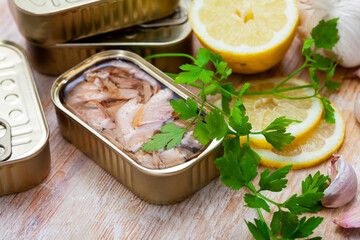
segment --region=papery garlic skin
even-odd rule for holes
[[[346,212],[338,218],[332,221],[342,227],[347,228],[360,228],[360,205],[357,205]]]
[[[328,208],[335,208],[343,206],[351,201],[355,196],[357,192],[358,182],[356,174],[352,166],[347,162],[344,159],[341,155],[337,155],[339,156],[334,156],[331,160],[331,166],[329,169],[330,173],[328,174],[331,176],[335,176],[328,188],[324,192],[324,196],[322,200],[322,205]]]
[[[337,62],[344,67],[354,67],[360,65],[360,0],[298,0],[300,13],[300,22],[298,30],[300,37],[304,40],[307,38],[311,38],[310,33],[313,27],[317,25],[320,20],[327,20],[335,18],[339,18],[337,25],[338,30],[338,34],[340,38],[338,43],[334,46],[333,51],[323,52],[330,57],[335,57]]]
[[[354,106],[354,113],[356,118],[359,123],[360,123],[360,93],[358,93],[358,94],[355,101]]]

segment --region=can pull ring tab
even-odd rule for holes
[[[1,137],[0,138],[0,162],[9,159],[12,153],[11,134],[11,127],[9,123],[5,120],[1,118],[0,119],[0,126],[3,126],[5,130],[5,135]]]

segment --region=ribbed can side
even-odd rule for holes
[[[149,56],[155,54],[170,52],[174,53],[179,52],[191,54],[192,44],[190,36],[178,44],[169,46],[151,47],[113,46],[95,46],[63,47],[47,47],[35,45],[27,41],[27,49],[29,56],[29,58],[33,66],[38,72],[49,75],[58,75],[63,73],[93,55],[100,52],[112,49],[126,50],[131,51],[142,56]],[[168,58],[160,58],[152,59],[149,61],[164,72],[179,73],[179,66],[189,62],[187,58],[179,58],[171,58],[171,62]],[[47,62],[43,60],[47,58]]]
[[[41,151],[38,152],[34,155],[25,159],[16,161],[8,164],[1,164],[0,169],[0,196],[23,191],[27,190],[34,187],[43,181],[47,176],[50,170],[50,149],[48,141],[43,147]]]
[[[130,168],[128,163],[124,162],[124,159],[118,154],[109,146],[100,140],[96,135],[92,133],[79,123],[70,117],[66,115],[61,111],[57,109],[56,112],[60,131],[66,140],[75,145],[80,150],[104,169],[117,179],[124,185],[129,188],[132,186],[131,179],[132,170]]]
[[[174,12],[179,0],[106,0],[96,1],[75,7],[69,7],[61,10],[48,7],[49,12],[40,14],[34,13],[27,9],[23,9],[15,3],[15,0],[8,0],[12,13],[23,36],[28,40],[34,43],[49,46],[58,43],[63,43],[72,40],[79,39],[128,27],[162,18],[167,16]]]
[[[220,174],[212,162],[219,156],[219,151],[214,151],[198,161],[185,171],[181,171],[174,174],[155,175],[141,171],[132,165],[113,149],[75,120],[65,114],[57,108],[56,112],[58,120],[58,124],[61,132],[66,139],[80,149],[84,153],[139,197],[144,200],[156,204],[169,204],[178,202],[188,197],[206,185],[213,179]]]

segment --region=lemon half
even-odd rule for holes
[[[245,73],[255,73],[267,70],[279,62],[283,57],[290,46],[295,35],[299,16],[296,0],[194,0],[190,9],[189,17],[194,31],[203,46],[221,55],[225,61],[229,63],[234,72]]]

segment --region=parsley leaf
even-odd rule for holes
[[[231,83],[225,83],[220,85],[223,89],[220,90],[220,91],[222,95],[221,101],[222,109],[226,114],[230,114],[230,103],[232,100],[232,98],[231,94],[232,94],[236,94],[236,90],[234,88]],[[230,94],[228,93],[232,93]],[[224,89],[226,90],[223,90]]]
[[[325,81],[327,81],[334,76],[336,66],[337,66],[336,62],[335,64],[333,64],[327,73],[325,79]]]
[[[199,121],[196,126],[193,133],[194,133],[194,135],[197,139],[202,145],[206,145],[209,141],[209,132],[207,128],[207,126],[204,122],[200,121]]]
[[[341,85],[341,83],[340,82],[332,81],[328,80],[330,81],[326,81],[325,83],[325,87],[330,91],[335,91],[339,89]]]
[[[309,38],[305,40],[303,46],[302,51],[302,55],[304,55],[307,59],[308,61],[310,58],[311,52],[311,48],[315,40],[311,38]]]
[[[319,54],[314,54],[313,59],[313,60],[310,65],[311,67],[322,71],[326,71],[332,66],[333,62],[330,58],[325,57]]]
[[[331,102],[325,97],[321,97],[319,98],[323,104],[324,108],[324,117],[326,121],[326,122],[334,124],[335,122],[335,116],[334,112],[335,112],[334,108],[332,106]]]
[[[311,82],[315,90],[319,90],[320,88],[320,84],[319,86],[320,80],[317,76],[315,72],[315,68],[309,68],[309,71]]]
[[[314,176],[310,175],[306,178],[306,180],[302,182],[302,194],[299,196],[296,194],[290,197],[283,205],[285,207],[289,209],[293,213],[297,215],[304,213],[311,212],[315,212],[319,211],[322,207],[320,202],[324,195],[324,191],[327,187],[326,181],[330,178],[319,173],[318,171]]]
[[[214,72],[195,65],[186,64],[181,66],[180,65],[180,69],[184,71],[184,72],[179,73],[177,77],[174,81],[174,83],[181,84],[192,84],[199,80],[206,84],[210,83],[212,79],[214,76]]]
[[[267,132],[263,133],[266,139],[276,150],[281,151],[282,148],[286,147],[286,145],[291,144],[295,137],[290,134],[292,133],[285,133],[285,130],[277,130],[279,131],[275,131]]]
[[[280,232],[281,228],[281,211],[280,211],[273,213],[273,217],[270,225],[271,231],[273,235],[277,235]]]
[[[186,120],[197,116],[198,106],[196,102],[192,99],[187,97],[186,102],[182,99],[176,100],[171,100],[170,103],[172,107],[176,113],[179,113],[178,117],[182,120]]]
[[[327,21],[321,20],[316,27],[313,28],[311,32],[311,36],[314,40],[315,46],[315,48],[322,48],[331,50],[339,40],[339,37],[337,36],[338,32],[337,26],[337,22],[340,18],[335,18]]]
[[[238,92],[237,96],[240,98],[247,92],[250,86],[250,83],[245,83],[242,87],[240,91]]]
[[[299,196],[296,194],[290,197],[283,205],[283,206],[287,208],[293,213],[297,215],[299,215],[303,213],[314,212],[318,212],[322,207],[320,202],[324,195],[322,192],[318,192],[315,190],[311,190]]]
[[[246,116],[245,108],[242,102],[238,100],[236,100],[232,111],[229,120],[229,124],[236,132],[239,136],[245,136],[249,134],[250,134],[252,127],[250,123],[249,122],[249,118],[250,117]]]
[[[166,149],[170,149],[178,145],[180,145],[182,138],[186,130],[178,127],[171,123],[169,123],[165,125],[160,129],[160,131],[164,132],[162,133],[157,134],[150,138],[151,140],[145,143],[142,149],[144,151],[151,151],[161,149],[165,147],[166,145]]]
[[[235,190],[239,190],[241,188],[246,184],[244,179],[243,179],[241,170],[239,165],[238,158],[240,154],[240,142],[238,137],[233,138],[226,138],[223,140],[224,152],[224,156],[216,159],[214,163],[219,170],[221,175],[221,179],[222,183],[231,188]]]
[[[216,53],[210,53],[210,59],[214,66],[215,66],[217,73],[218,73],[222,76],[221,80],[226,80],[231,73],[232,73],[232,69],[228,67],[228,63],[223,61],[222,56]]]
[[[295,122],[299,123],[300,121],[288,119],[285,118],[285,116],[281,116],[283,117],[276,118],[266,129],[262,131],[262,133],[268,142],[276,149],[280,151],[281,151],[281,148],[286,147],[286,145],[291,143],[291,142],[296,138],[290,134],[292,133],[286,133],[286,127],[290,125],[291,123]]]
[[[280,220],[280,235],[284,238],[288,239],[291,235],[291,234],[295,232],[299,224],[299,222],[298,217],[294,214],[290,212],[284,211],[279,210],[279,211],[274,214],[275,215],[276,214],[280,215],[278,217]]]
[[[229,129],[227,124],[222,114],[219,110],[215,109],[214,110],[205,116],[205,119],[207,127],[209,134],[209,138],[214,139],[220,140],[221,139],[231,132]]]
[[[255,224],[252,223],[245,220],[245,224],[246,223],[248,228],[253,236],[256,240],[270,240],[269,231],[267,226],[266,223],[265,223],[258,219],[255,219]]]
[[[274,192],[279,192],[286,187],[286,185],[288,181],[287,179],[284,179],[289,172],[292,167],[292,165],[290,165],[276,170],[270,174],[270,170],[266,169],[261,173],[261,177],[259,182],[260,190],[258,191],[268,190]]]
[[[270,212],[270,208],[268,204],[262,199],[254,195],[246,193],[244,197],[244,200],[247,205],[245,205],[246,207],[253,208],[261,208],[268,212]]]
[[[196,65],[202,68],[205,68],[207,65],[210,59],[210,53],[212,53],[208,50],[204,48],[200,48],[197,54],[197,58],[194,62]]]
[[[218,93],[220,93],[220,89],[215,85],[213,84],[209,84],[211,85],[206,86],[204,90],[206,96],[207,95],[214,95]],[[202,92],[200,92],[199,95],[202,95]]]
[[[242,157],[240,160],[240,164],[239,164],[242,170],[243,175],[246,183],[248,183],[256,177],[258,173],[257,171],[257,167],[259,166],[261,158],[260,157],[256,152],[252,150],[248,142],[246,142],[242,145],[240,157],[241,155]]]
[[[220,170],[221,176],[221,180],[226,186],[230,187],[235,190],[238,190],[246,185],[257,176],[257,168],[260,162],[260,156],[250,148],[249,144],[245,143],[240,147],[239,137],[232,138],[226,138],[223,140],[224,152],[224,156],[215,160],[215,166]]]
[[[268,125],[268,127],[266,127],[264,131],[277,130],[283,130],[291,124],[295,122],[297,123],[301,123],[301,121],[296,120],[286,119],[285,115],[280,117],[276,118],[273,122]]]
[[[210,53],[210,59],[211,61],[214,65],[216,69],[217,69],[220,63],[224,61],[223,60],[222,56],[216,53]]]
[[[226,62],[220,62],[216,68],[218,73],[222,76],[222,79],[225,80],[229,77],[228,76],[232,74],[232,69],[228,67],[228,63]]]
[[[306,193],[308,191],[315,189],[319,192],[324,192],[327,187],[327,185],[326,181],[330,181],[330,180],[329,176],[327,176],[320,174],[319,170],[313,177],[310,173],[308,176],[303,182],[302,180],[302,193]]]
[[[297,238],[304,238],[309,236],[313,234],[313,230],[317,228],[321,223],[323,220],[323,218],[319,217],[312,217],[307,220],[306,221],[306,217],[302,217],[300,221],[296,231],[290,235],[290,238],[296,239]]]

